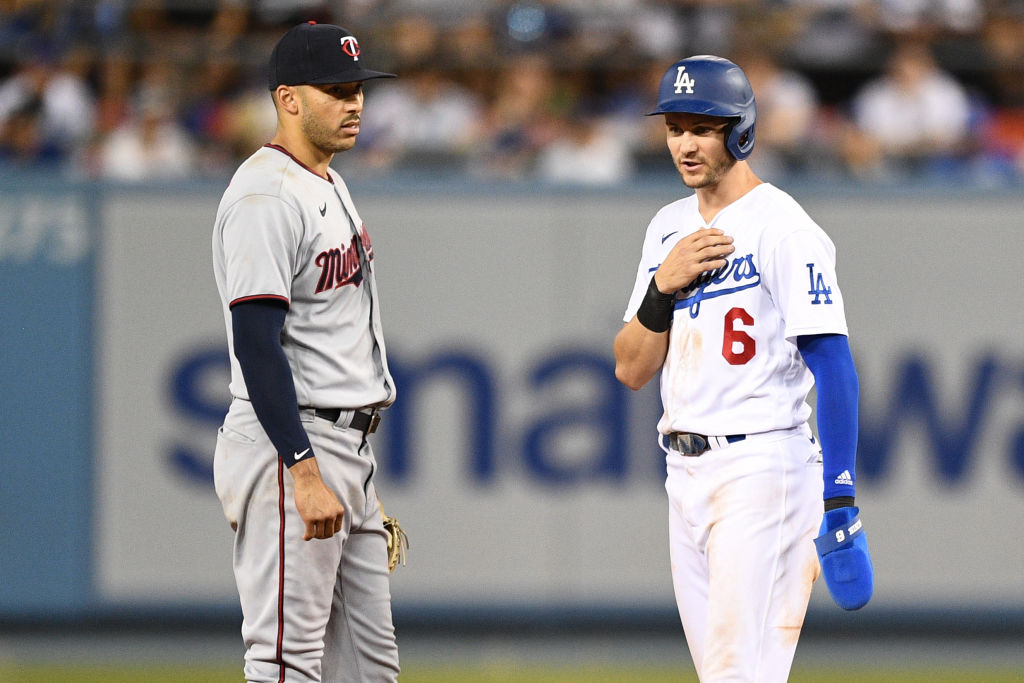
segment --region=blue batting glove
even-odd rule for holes
[[[867,604],[873,594],[874,573],[867,542],[857,507],[841,507],[825,512],[820,531],[820,536],[814,540],[827,586],[832,597],[838,606],[846,610],[856,610]]]

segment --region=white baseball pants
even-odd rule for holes
[[[784,683],[788,678],[813,583],[820,569],[813,541],[823,516],[821,455],[819,446],[812,440],[808,426],[791,429],[748,436],[745,440],[692,457],[670,450],[667,456],[670,554],[675,598],[692,658],[702,683]]]

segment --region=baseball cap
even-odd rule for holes
[[[339,26],[308,21],[292,28],[282,36],[272,51],[269,62],[269,89],[274,90],[280,85],[330,84],[355,82],[378,78],[395,78],[395,74],[370,70],[364,67],[359,43],[349,31]]]

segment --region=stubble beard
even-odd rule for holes
[[[303,111],[301,122],[303,132],[309,142],[323,152],[330,154],[336,154],[352,148],[355,143],[355,137],[339,137],[340,133],[337,128],[332,129],[321,120],[317,118],[308,109]]]
[[[703,174],[695,178],[688,180],[686,174],[681,165],[677,166],[684,184],[691,189],[698,189],[710,186],[718,183],[735,165],[736,161],[730,154],[724,158],[716,161],[712,161],[706,158],[702,161],[705,167]]]

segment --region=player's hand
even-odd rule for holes
[[[817,549],[826,583],[830,593],[837,605],[846,610],[856,610],[867,604],[873,593],[874,573],[865,533],[859,517],[859,507],[848,506],[825,511],[818,538],[814,541]]]
[[[704,273],[718,269],[727,265],[726,257],[735,251],[732,237],[724,234],[719,228],[702,228],[680,240],[671,250],[655,274],[655,281],[659,290],[664,293],[672,293],[687,286]]]
[[[293,477],[295,503],[301,518],[305,524],[304,540],[327,539],[340,532],[345,509],[333,491],[327,487],[322,478],[315,457],[310,457],[295,464],[289,470]]]

